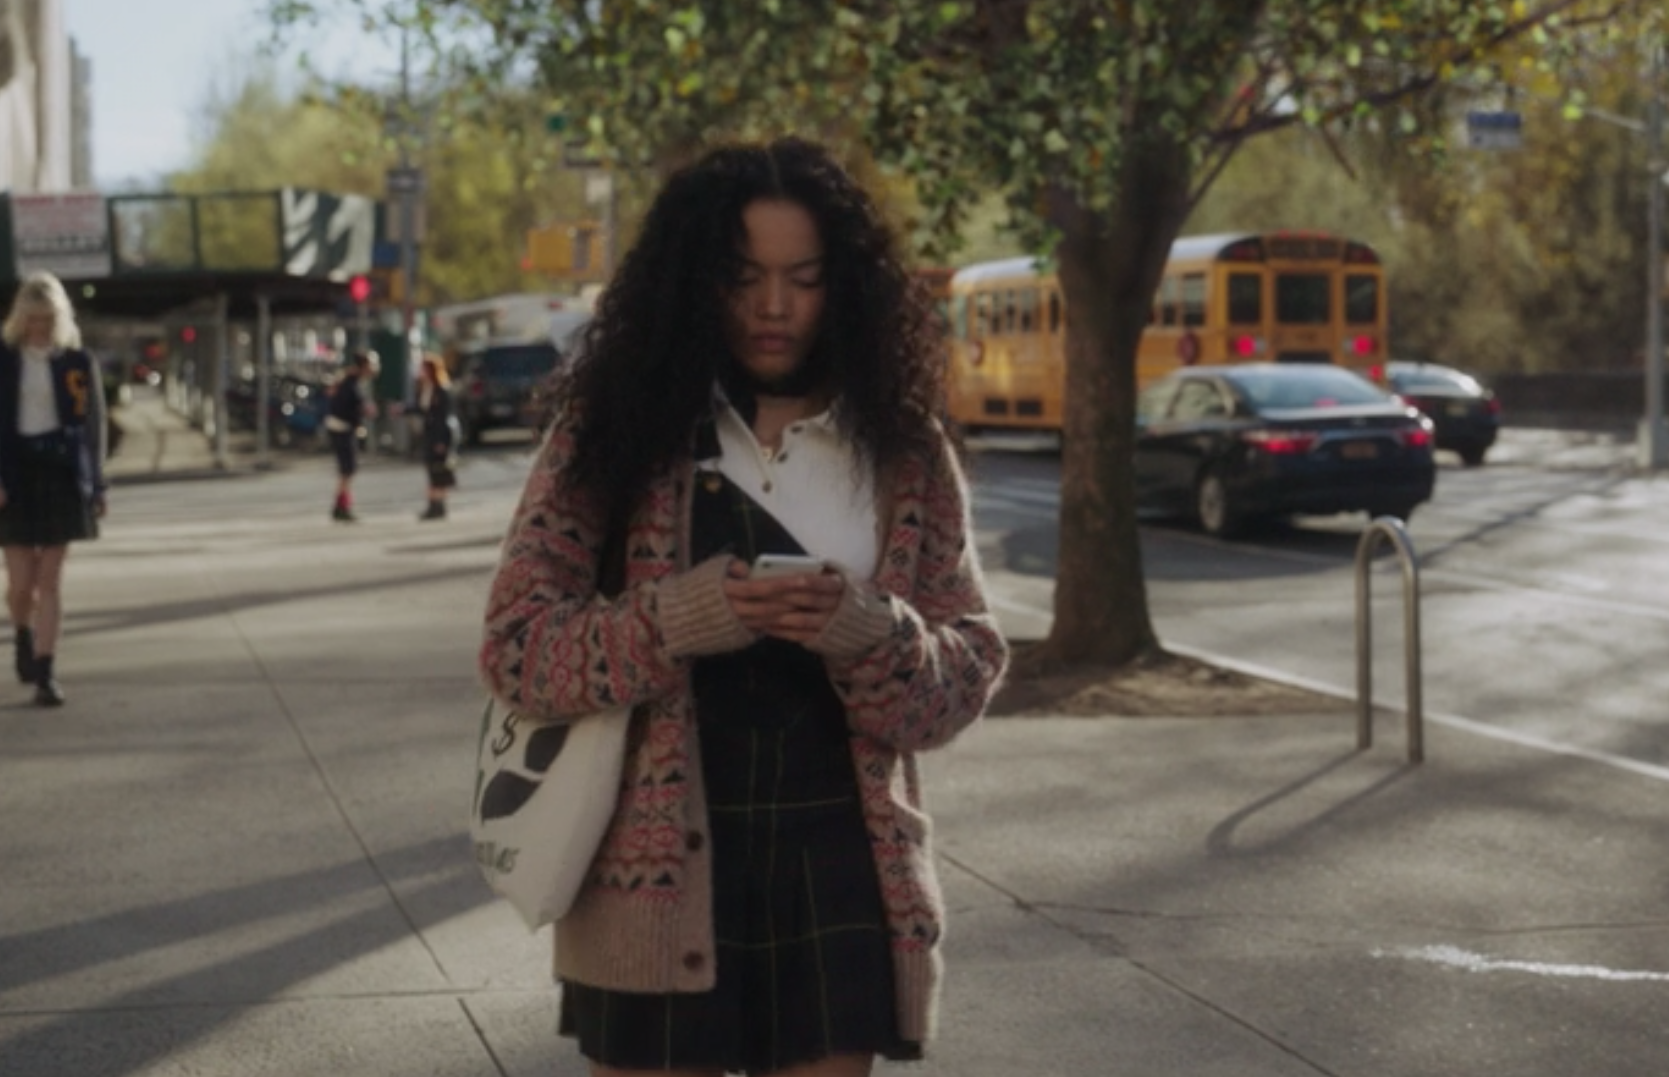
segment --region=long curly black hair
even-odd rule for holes
[[[622,526],[656,472],[689,453],[697,423],[712,411],[715,382],[731,386],[737,365],[725,338],[726,297],[741,273],[745,207],[758,199],[789,200],[804,207],[817,223],[824,250],[825,302],[816,339],[806,359],[822,391],[839,402],[837,421],[863,466],[885,468],[932,441],[944,389],[943,358],[929,296],[905,268],[896,240],[872,199],[823,147],[798,138],[718,148],[671,176],[654,200],[636,243],[624,258],[575,350],[575,360],[553,387],[555,408],[576,423],[576,444],[565,479],[606,511],[610,527]]]

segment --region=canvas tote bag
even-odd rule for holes
[[[531,931],[565,916],[580,888],[616,807],[631,708],[618,708],[570,721],[540,721],[503,708],[489,697],[481,721],[470,825],[475,860],[491,889],[510,903]],[[606,543],[601,560],[599,593],[615,597],[624,587],[624,539]]]

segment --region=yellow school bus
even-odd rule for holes
[[[1377,254],[1365,243],[1320,232],[1289,231],[1258,234],[1217,234],[1179,238],[1173,245],[1138,353],[1138,389],[1182,365],[1243,362],[1328,362],[1367,372],[1387,361],[1387,320],[1383,268]],[[964,266],[950,280],[951,360],[948,407],[952,418],[967,428],[994,427],[1054,431],[1061,427],[1065,361],[1065,307],[1056,274],[1040,272],[1033,258],[1015,258]]]

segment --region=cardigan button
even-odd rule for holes
[[[704,955],[699,952],[692,951],[685,954],[682,960],[683,967],[688,971],[693,972],[699,971],[704,967],[706,959]]]
[[[686,849],[692,852],[696,852],[701,850],[706,842],[704,836],[699,830],[689,830],[686,835]]]

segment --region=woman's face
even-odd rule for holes
[[[24,319],[22,327],[22,341],[26,346],[39,347],[47,347],[52,345],[56,326],[56,318],[52,313],[44,311],[30,312]]]
[[[823,244],[814,218],[803,206],[789,200],[759,200],[748,205],[743,212],[744,236],[741,274],[727,297],[729,342],[737,361],[763,387],[784,380],[802,365],[815,342],[825,299]]]

